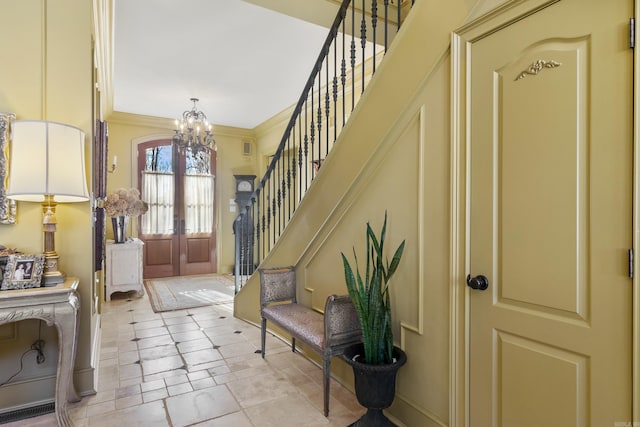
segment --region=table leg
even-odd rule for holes
[[[79,300],[76,292],[72,292],[67,303],[59,303],[55,305],[55,313],[54,322],[58,331],[58,343],[59,347],[58,368],[56,380],[55,408],[57,421],[60,427],[74,426],[68,414],[67,407],[69,401],[74,402],[80,400],[75,388],[73,381],[73,375],[76,352],[76,340],[78,327],[79,307]]]

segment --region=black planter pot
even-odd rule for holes
[[[352,367],[354,374],[354,382],[356,394],[359,403],[368,410],[366,414],[350,426],[374,427],[395,426],[384,414],[383,410],[391,405],[395,397],[395,387],[397,372],[406,362],[406,355],[404,351],[394,346],[393,355],[395,362],[391,364],[374,365],[358,362],[359,359],[363,359],[363,344],[360,343],[346,348],[342,358]]]

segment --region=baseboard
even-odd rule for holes
[[[0,413],[0,424],[4,424],[8,423],[27,419],[44,415],[55,412],[55,405],[52,400],[51,402],[29,407],[17,409],[2,413]]]
[[[99,363],[101,340],[101,315],[96,315],[95,327],[93,331],[93,346],[91,350],[90,367],[82,369],[76,369],[74,372],[74,382],[78,395],[82,397],[97,394],[98,384]]]

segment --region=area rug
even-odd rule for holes
[[[235,290],[233,276],[229,275],[206,274],[201,275],[148,279],[144,281],[152,308],[154,312],[163,312],[233,302],[234,290]]]

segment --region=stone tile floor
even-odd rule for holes
[[[267,357],[262,359],[260,353],[260,329],[233,317],[231,304],[226,304],[154,314],[146,295],[140,298],[114,293],[114,300],[103,305],[98,392],[70,405],[70,414],[76,426],[128,426],[168,426],[172,427],[195,426],[219,427],[306,426],[345,426],[357,420],[365,411],[358,403],[354,395],[335,381],[331,381],[330,413],[328,418],[323,417],[322,370],[299,353],[292,353],[288,344],[268,334],[267,341]],[[54,414],[9,423],[4,426],[56,426]]]

